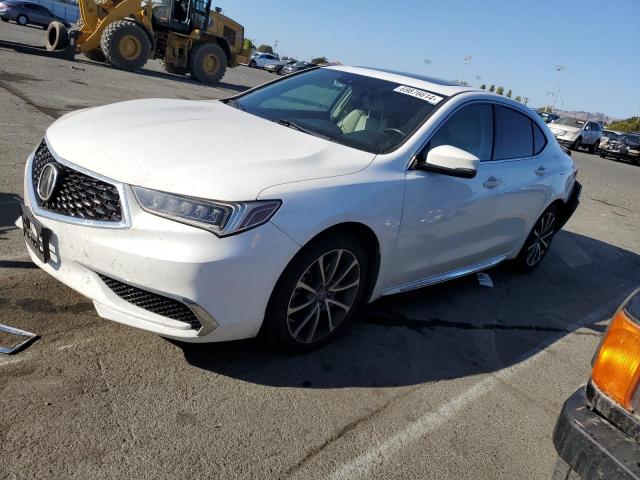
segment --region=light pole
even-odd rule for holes
[[[277,52],[278,40],[275,40],[274,42],[274,46],[273,48],[274,52],[272,53],[276,54]]]
[[[429,72],[428,71],[428,65],[432,63],[432,61],[430,59],[426,58],[424,60],[425,67],[425,71]]]
[[[463,57],[464,73],[463,83],[466,83],[467,66],[469,65],[472,59],[472,56],[470,55],[466,55]]]
[[[549,99],[553,98],[553,103],[549,102],[545,110],[547,113],[551,109],[552,111],[558,97],[559,89],[558,83],[559,79],[559,73],[567,69],[567,66],[563,65],[555,65],[555,71],[554,88],[550,96],[548,92]]]

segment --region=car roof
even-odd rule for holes
[[[372,67],[361,67],[343,66],[337,66],[323,67],[343,71],[350,73],[359,74],[407,85],[412,87],[424,89],[432,92],[450,96],[458,93],[470,91],[481,92],[486,92],[483,90],[475,89],[470,87],[462,86],[452,82],[432,77],[422,75]]]

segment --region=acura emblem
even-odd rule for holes
[[[39,176],[37,187],[37,192],[38,196],[42,201],[46,201],[50,199],[55,191],[62,169],[57,163],[47,163],[44,167]]]

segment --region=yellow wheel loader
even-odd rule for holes
[[[244,27],[222,14],[220,9],[211,10],[211,0],[163,0],[163,4],[155,4],[147,0],[79,0],[80,21],[68,31],[61,22],[50,23],[46,37],[46,50],[68,49],[75,53],[83,53],[92,60],[105,61],[117,68],[131,71],[142,68],[150,57],[159,59],[167,72],[178,74],[189,74],[196,80],[206,83],[217,83],[223,76],[227,67],[233,67],[248,60],[243,51]]]

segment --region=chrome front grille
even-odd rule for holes
[[[49,163],[56,163],[60,168],[62,172],[52,195],[48,200],[44,201],[36,195],[34,199],[40,208],[62,215],[81,219],[105,222],[120,222],[123,217],[120,195],[116,186],[88,175],[56,161],[43,140],[35,153],[32,164],[31,180],[33,184],[33,190],[37,192],[40,175],[45,165]]]

